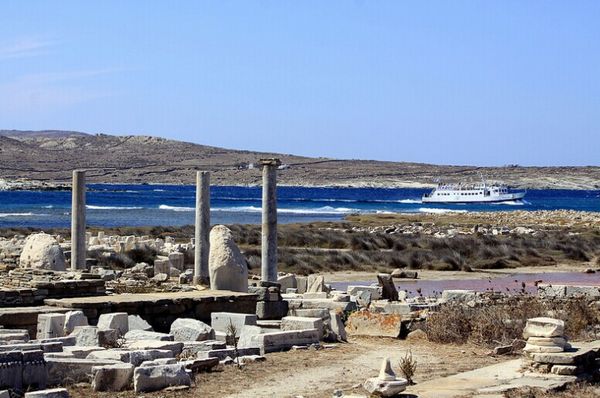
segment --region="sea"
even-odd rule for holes
[[[342,220],[348,214],[421,213],[470,212],[474,211],[549,210],[563,209],[600,212],[600,190],[529,190],[523,201],[500,204],[459,204],[451,205],[423,204],[419,198],[430,189],[392,188],[326,188],[304,187],[278,187],[278,222],[283,223]],[[92,184],[87,186],[87,226],[108,227],[135,226],[177,226],[193,224],[194,220],[195,186],[167,185],[118,185]],[[71,191],[0,191],[0,228],[17,227],[49,228],[70,226]],[[211,188],[211,220],[213,224],[261,223],[261,187],[216,186]]]

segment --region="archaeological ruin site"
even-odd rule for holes
[[[73,171],[70,237],[39,232],[0,239],[0,398],[19,397],[139,396],[203,396],[386,397],[510,397],[533,388],[544,393],[565,390],[568,397],[589,392],[571,389],[598,378],[600,361],[599,325],[600,289],[596,286],[536,283],[537,291],[517,293],[491,289],[484,291],[448,289],[431,294],[396,287],[420,277],[416,270],[401,270],[376,275],[377,283],[367,284],[350,281],[340,288],[321,274],[300,275],[278,271],[277,170],[281,163],[276,159],[263,159],[261,250],[260,273],[251,270],[229,227],[210,223],[210,172],[197,172],[195,234],[186,238],[112,235],[100,230],[92,233],[86,230],[86,172]],[[152,263],[141,261],[109,268],[104,264],[118,264],[123,255],[156,253]],[[534,230],[518,226],[492,234],[535,234]],[[388,228],[388,234],[413,234],[419,232]],[[487,236],[482,227],[471,233]],[[448,239],[449,232],[435,239]]]

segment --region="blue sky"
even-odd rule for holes
[[[4,1],[0,5],[0,128],[77,130],[96,133],[156,135],[215,146],[319,156],[453,164],[496,165],[600,165],[600,2],[596,1],[274,1]]]

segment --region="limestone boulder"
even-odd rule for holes
[[[173,364],[171,365],[153,366],[136,368],[134,372],[134,389],[136,393],[156,391],[173,386],[191,386],[191,379],[189,375],[185,370],[184,366],[179,364]]]
[[[66,268],[66,262],[64,254],[59,244],[53,236],[43,233],[36,233],[28,236],[25,240],[22,252],[20,258],[20,266],[26,268],[32,268],[47,269],[57,271],[64,271]]]
[[[170,334],[174,336],[175,341],[196,341],[213,340],[215,337],[215,333],[212,327],[198,320],[186,318],[179,318],[172,323],[170,330]]]
[[[231,231],[226,226],[218,225],[212,228],[210,235],[209,269],[211,289],[218,290],[226,290],[244,292],[248,292],[248,269],[246,260],[235,243]]]
[[[129,363],[123,363],[121,364],[105,365],[92,367],[92,389],[95,391],[121,391],[127,389],[131,384],[133,376],[134,366]]]
[[[138,315],[129,315],[128,318],[128,327],[129,331],[137,330],[148,331],[153,331],[153,329],[151,325],[146,321]]]
[[[114,329],[118,331],[121,335],[125,335],[128,331],[129,325],[128,314],[125,312],[119,312],[113,313],[101,314],[98,320],[98,328],[102,330],[110,329]]]
[[[64,330],[64,335],[68,335],[74,331],[75,327],[80,326],[88,326],[88,319],[82,311],[77,310],[75,311],[69,311],[65,313]]]

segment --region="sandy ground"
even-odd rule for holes
[[[451,271],[417,270],[420,280],[454,280],[477,279],[484,279],[502,277],[513,274],[527,274],[538,273],[561,272],[582,272],[588,268],[597,268],[592,265],[586,263],[576,264],[558,264],[553,266],[531,267],[523,267],[488,270],[474,270],[473,272]],[[332,272],[328,273],[323,273],[327,282],[373,281],[377,281],[376,272]],[[396,280],[401,282],[401,279]]]
[[[414,342],[382,338],[353,338],[346,344],[340,344],[333,348],[318,350],[291,351],[287,352],[268,354],[265,362],[251,364],[242,369],[231,366],[221,367],[214,372],[200,374],[196,377],[195,386],[189,390],[172,392],[165,391],[143,395],[149,397],[188,397],[221,398],[263,397],[273,398],[302,396],[306,398],[330,398],[335,390],[340,389],[347,393],[365,393],[360,384],[367,378],[376,376],[383,358],[389,355],[396,370],[399,360],[410,350],[417,363],[416,383],[477,368],[508,359],[489,356],[487,350],[469,345],[439,345],[423,341]],[[71,396],[75,398],[94,397],[131,397],[136,396],[133,392],[116,393],[93,393],[87,385],[71,388]]]

